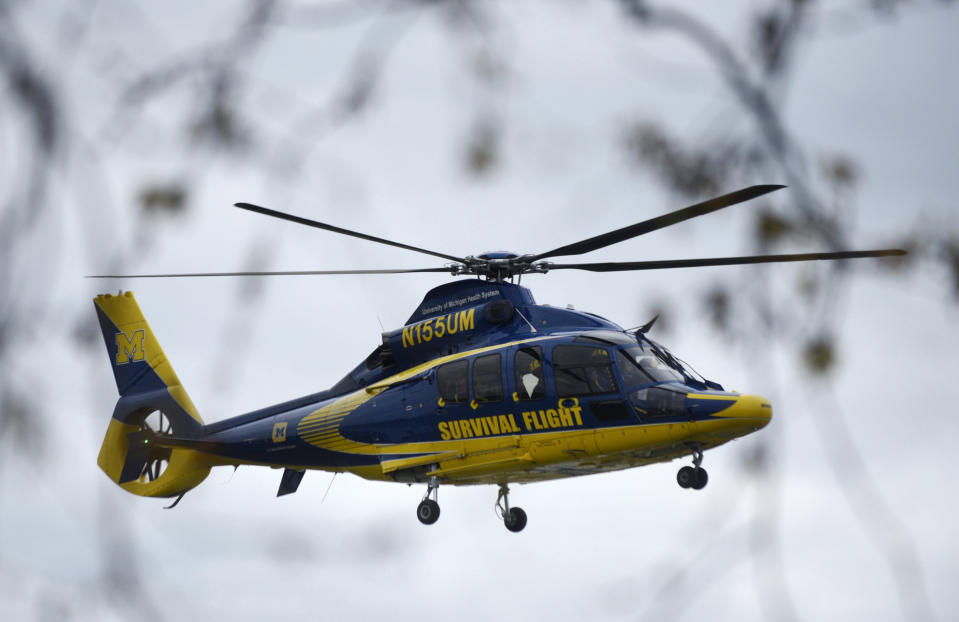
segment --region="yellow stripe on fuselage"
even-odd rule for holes
[[[734,419],[719,419],[705,421],[634,425],[583,430],[548,431],[511,436],[379,446],[380,453],[420,453],[417,457],[383,461],[380,469],[348,469],[365,478],[391,480],[390,474],[398,470],[418,466],[433,466],[425,475],[435,475],[448,484],[496,484],[504,481],[522,483],[617,470],[690,456],[690,443],[709,449],[759,429],[764,424]]]
[[[767,422],[753,419],[721,418],[705,421],[644,424],[604,428],[552,431],[461,440],[369,445],[358,443],[365,455],[404,455],[408,457],[384,461],[380,464],[361,466],[317,466],[319,470],[351,473],[369,480],[395,481],[393,475],[399,470],[424,466],[432,467],[425,475],[435,475],[448,484],[457,485],[523,483],[619,470],[690,456],[690,445],[695,444],[705,451],[762,428]]]

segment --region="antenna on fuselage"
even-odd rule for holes
[[[336,476],[339,472],[334,472],[329,484],[321,500],[321,505],[322,505],[330,491],[335,480]]]
[[[652,327],[659,318],[658,312],[651,320],[644,325],[638,328],[635,332],[641,334],[645,334],[650,331]]]
[[[531,329],[531,330],[534,334],[538,332],[535,327],[522,313],[518,308],[515,308],[515,312],[524,320]]]

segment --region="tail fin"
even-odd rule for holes
[[[202,482],[210,471],[210,464],[201,453],[189,448],[154,446],[131,446],[131,439],[138,443],[144,436],[171,435],[181,438],[197,438],[202,435],[203,423],[195,407],[176,375],[144,317],[132,293],[128,291],[118,295],[101,295],[93,299],[120,396],[118,400],[98,457],[98,465],[112,480],[131,493],[143,496],[171,497],[180,495]]]

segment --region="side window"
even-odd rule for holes
[[[521,400],[531,400],[540,399],[545,396],[545,383],[544,370],[542,362],[542,349],[539,345],[532,347],[523,347],[517,350],[514,357],[514,380],[517,397]]]
[[[554,377],[558,395],[562,397],[589,394],[611,393],[618,391],[611,367],[609,353],[605,348],[582,346],[556,346],[553,350],[553,363]]]
[[[502,401],[504,397],[501,366],[501,354],[497,353],[476,358],[473,364],[473,390],[476,401],[481,403]]]
[[[440,366],[437,370],[437,382],[439,393],[441,398],[448,403],[464,403],[469,400],[468,393],[468,360],[459,360]]]

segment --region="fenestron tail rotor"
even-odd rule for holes
[[[248,203],[235,203],[236,207],[264,215],[340,234],[436,257],[452,262],[442,267],[409,269],[397,268],[374,269],[278,271],[255,271],[113,275],[91,275],[87,278],[165,278],[255,276],[350,275],[402,274],[409,273],[449,273],[453,275],[474,275],[494,281],[501,281],[525,274],[544,273],[554,270],[582,270],[594,272],[615,272],[734,265],[901,256],[907,252],[899,249],[849,250],[827,252],[626,262],[558,263],[543,261],[548,258],[584,254],[744,202],[786,187],[781,185],[754,185],[638,223],[537,254],[489,253],[460,257],[346,229],[299,216]]]
[[[170,448],[151,443],[140,477],[140,481],[149,482],[157,480],[169,464],[172,453]],[[173,432],[172,423],[167,415],[161,411],[157,410],[151,413],[142,420],[139,426],[141,432],[147,432],[154,437],[170,437]]]

